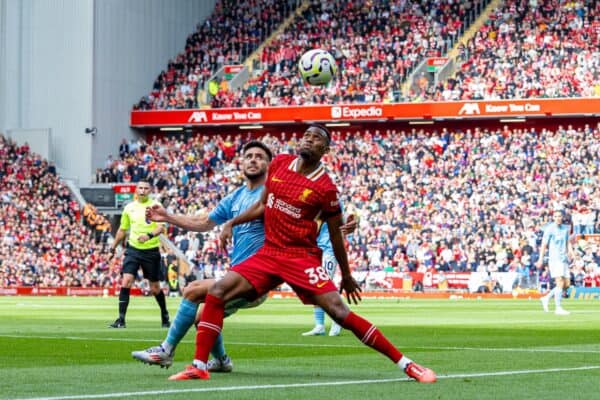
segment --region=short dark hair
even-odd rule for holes
[[[248,150],[252,148],[259,148],[263,150],[267,155],[267,156],[270,162],[271,161],[273,157],[273,155],[271,151],[263,142],[256,140],[251,140],[244,145],[242,149],[242,153],[244,153]]]
[[[323,125],[315,123],[311,124],[310,124],[308,128],[314,127],[322,131],[326,135],[328,140],[328,144],[330,144],[332,140],[330,131]]]
[[[149,178],[143,178],[139,180],[136,185],[140,183],[146,183],[151,187],[153,187],[153,180]]]

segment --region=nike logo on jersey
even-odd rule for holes
[[[284,182],[284,180],[278,178],[274,176],[274,177],[271,178],[271,181],[274,182]]]
[[[316,285],[318,287],[316,288],[321,288],[325,286],[326,285],[328,281],[324,281]]]

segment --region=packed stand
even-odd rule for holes
[[[548,272],[536,270],[542,228],[556,206],[565,207],[576,235],[600,234],[600,126],[579,128],[567,126],[552,130],[516,129],[449,131],[445,129],[432,133],[416,130],[405,132],[391,130],[353,133],[334,132],[333,148],[325,160],[341,192],[347,213],[358,213],[361,225],[349,240],[349,257],[353,271],[363,277],[373,272],[445,271],[516,272],[523,287],[538,281],[541,287],[548,287]],[[0,142],[2,218],[4,229],[0,249],[1,285],[80,286],[111,286],[119,280],[118,266],[110,262],[103,237],[79,224],[79,209],[48,164],[27,149],[2,138]],[[119,158],[99,173],[98,179],[131,175],[131,181],[148,178],[155,184],[155,195],[172,213],[207,213],[228,193],[243,183],[236,155],[250,136],[236,135],[222,138],[203,136],[162,138],[149,144],[142,141],[123,142]],[[189,233],[171,226],[167,233],[193,266],[188,275],[220,277],[230,267],[227,255],[218,249],[218,230],[205,233]],[[600,245],[583,236],[576,242],[577,256],[572,262],[573,285],[600,286]],[[299,133],[262,137],[275,152],[294,152]]]
[[[430,268],[445,271],[517,272],[523,276],[522,283],[534,283],[539,273],[534,266],[539,257],[541,230],[556,207],[564,207],[576,223],[575,231],[600,233],[600,197],[598,175],[600,168],[600,126],[575,129],[569,126],[551,131],[546,129],[527,131],[507,128],[491,131],[478,129],[453,132],[444,129],[432,135],[415,130],[411,132],[365,132],[343,142],[343,146],[332,152],[344,202],[357,207],[361,215],[360,233],[350,246],[350,260],[357,260],[354,267],[361,270],[385,269],[399,271],[425,271]],[[592,243],[580,247],[578,258],[573,263],[583,263],[588,275],[600,280],[600,251]]]
[[[500,272],[515,271],[519,277],[518,286],[530,287],[546,276],[536,269],[542,229],[555,207],[564,207],[570,216],[575,234],[600,233],[600,130],[600,126],[577,129],[568,126],[553,130],[515,129],[450,131],[443,129],[432,134],[417,130],[402,132],[392,130],[354,133],[336,132],[333,148],[325,160],[340,189],[347,212],[356,212],[360,217],[360,227],[349,241],[349,252],[353,270],[364,277],[367,272],[423,272],[430,269],[452,272],[469,271]],[[221,198],[243,182],[235,156],[248,137],[238,135],[224,138],[197,136],[184,140],[173,137],[140,146],[136,152],[125,155],[122,161],[129,168],[138,168],[155,183],[157,197],[169,211],[179,213],[208,213]],[[200,234],[186,232],[170,226],[169,235],[194,266],[196,275],[220,276],[230,267],[227,255],[218,249],[218,230]],[[583,271],[583,282],[580,275],[574,282],[600,286],[600,249],[596,244],[580,240],[578,257],[573,262],[573,271]],[[262,139],[277,152],[294,152],[298,134],[282,134],[278,137],[266,136]]]
[[[213,99],[212,107],[255,107],[287,105],[380,102],[400,101],[401,85],[411,70],[427,56],[440,56],[446,52],[488,1],[484,0],[461,1],[417,0],[375,1],[367,3],[345,0],[328,1],[312,0],[310,6],[295,19],[294,23],[265,48],[260,55],[262,74],[250,80],[242,90],[234,93],[222,89]],[[297,63],[302,53],[314,47],[329,50],[336,59],[340,74],[330,87],[320,88],[304,85],[297,71]]]
[[[55,168],[40,156],[31,152],[27,145],[20,146],[0,135],[0,223],[2,227],[0,237],[0,287],[15,286],[29,286],[50,287],[59,286],[108,287],[120,276],[118,266],[110,261],[102,235],[97,240],[94,231],[85,227],[80,221],[81,211],[78,204],[72,197],[67,187],[57,178]]]
[[[218,0],[212,15],[198,26],[196,31],[187,38],[185,50],[168,63],[167,69],[161,72],[154,83],[152,91],[148,96],[144,96],[133,108],[140,110],[198,108],[197,95],[211,76],[223,65],[241,64],[296,8],[301,0],[244,0]]]
[[[411,93],[413,98],[431,100],[550,98],[600,96],[600,2],[592,0],[577,1],[561,0],[511,0],[502,2],[501,6],[493,12],[483,27],[461,49],[459,70],[454,77],[420,93]]]

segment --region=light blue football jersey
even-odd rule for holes
[[[567,242],[569,238],[570,226],[568,225],[558,225],[554,223],[550,223],[544,227],[543,234],[542,243],[547,245],[548,249],[548,261],[549,265],[560,263],[568,263]]]
[[[236,265],[240,263],[256,253],[263,246],[265,237],[264,226],[262,220],[253,220],[253,221],[233,227],[233,250],[230,256],[232,265]],[[251,206],[255,203],[260,200],[264,186],[262,185],[250,191],[245,184],[221,200],[213,211],[209,214],[209,218],[217,224],[222,224],[246,211]]]

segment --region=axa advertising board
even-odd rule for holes
[[[456,118],[482,118],[573,115],[600,115],[600,98],[585,98],[583,99],[539,99],[517,100],[478,101],[377,104],[358,104],[301,106],[223,109],[169,110],[135,111],[131,112],[131,125],[135,127],[204,125],[231,124],[288,123],[311,121],[344,121],[409,119],[413,120],[439,118],[451,119]]]

